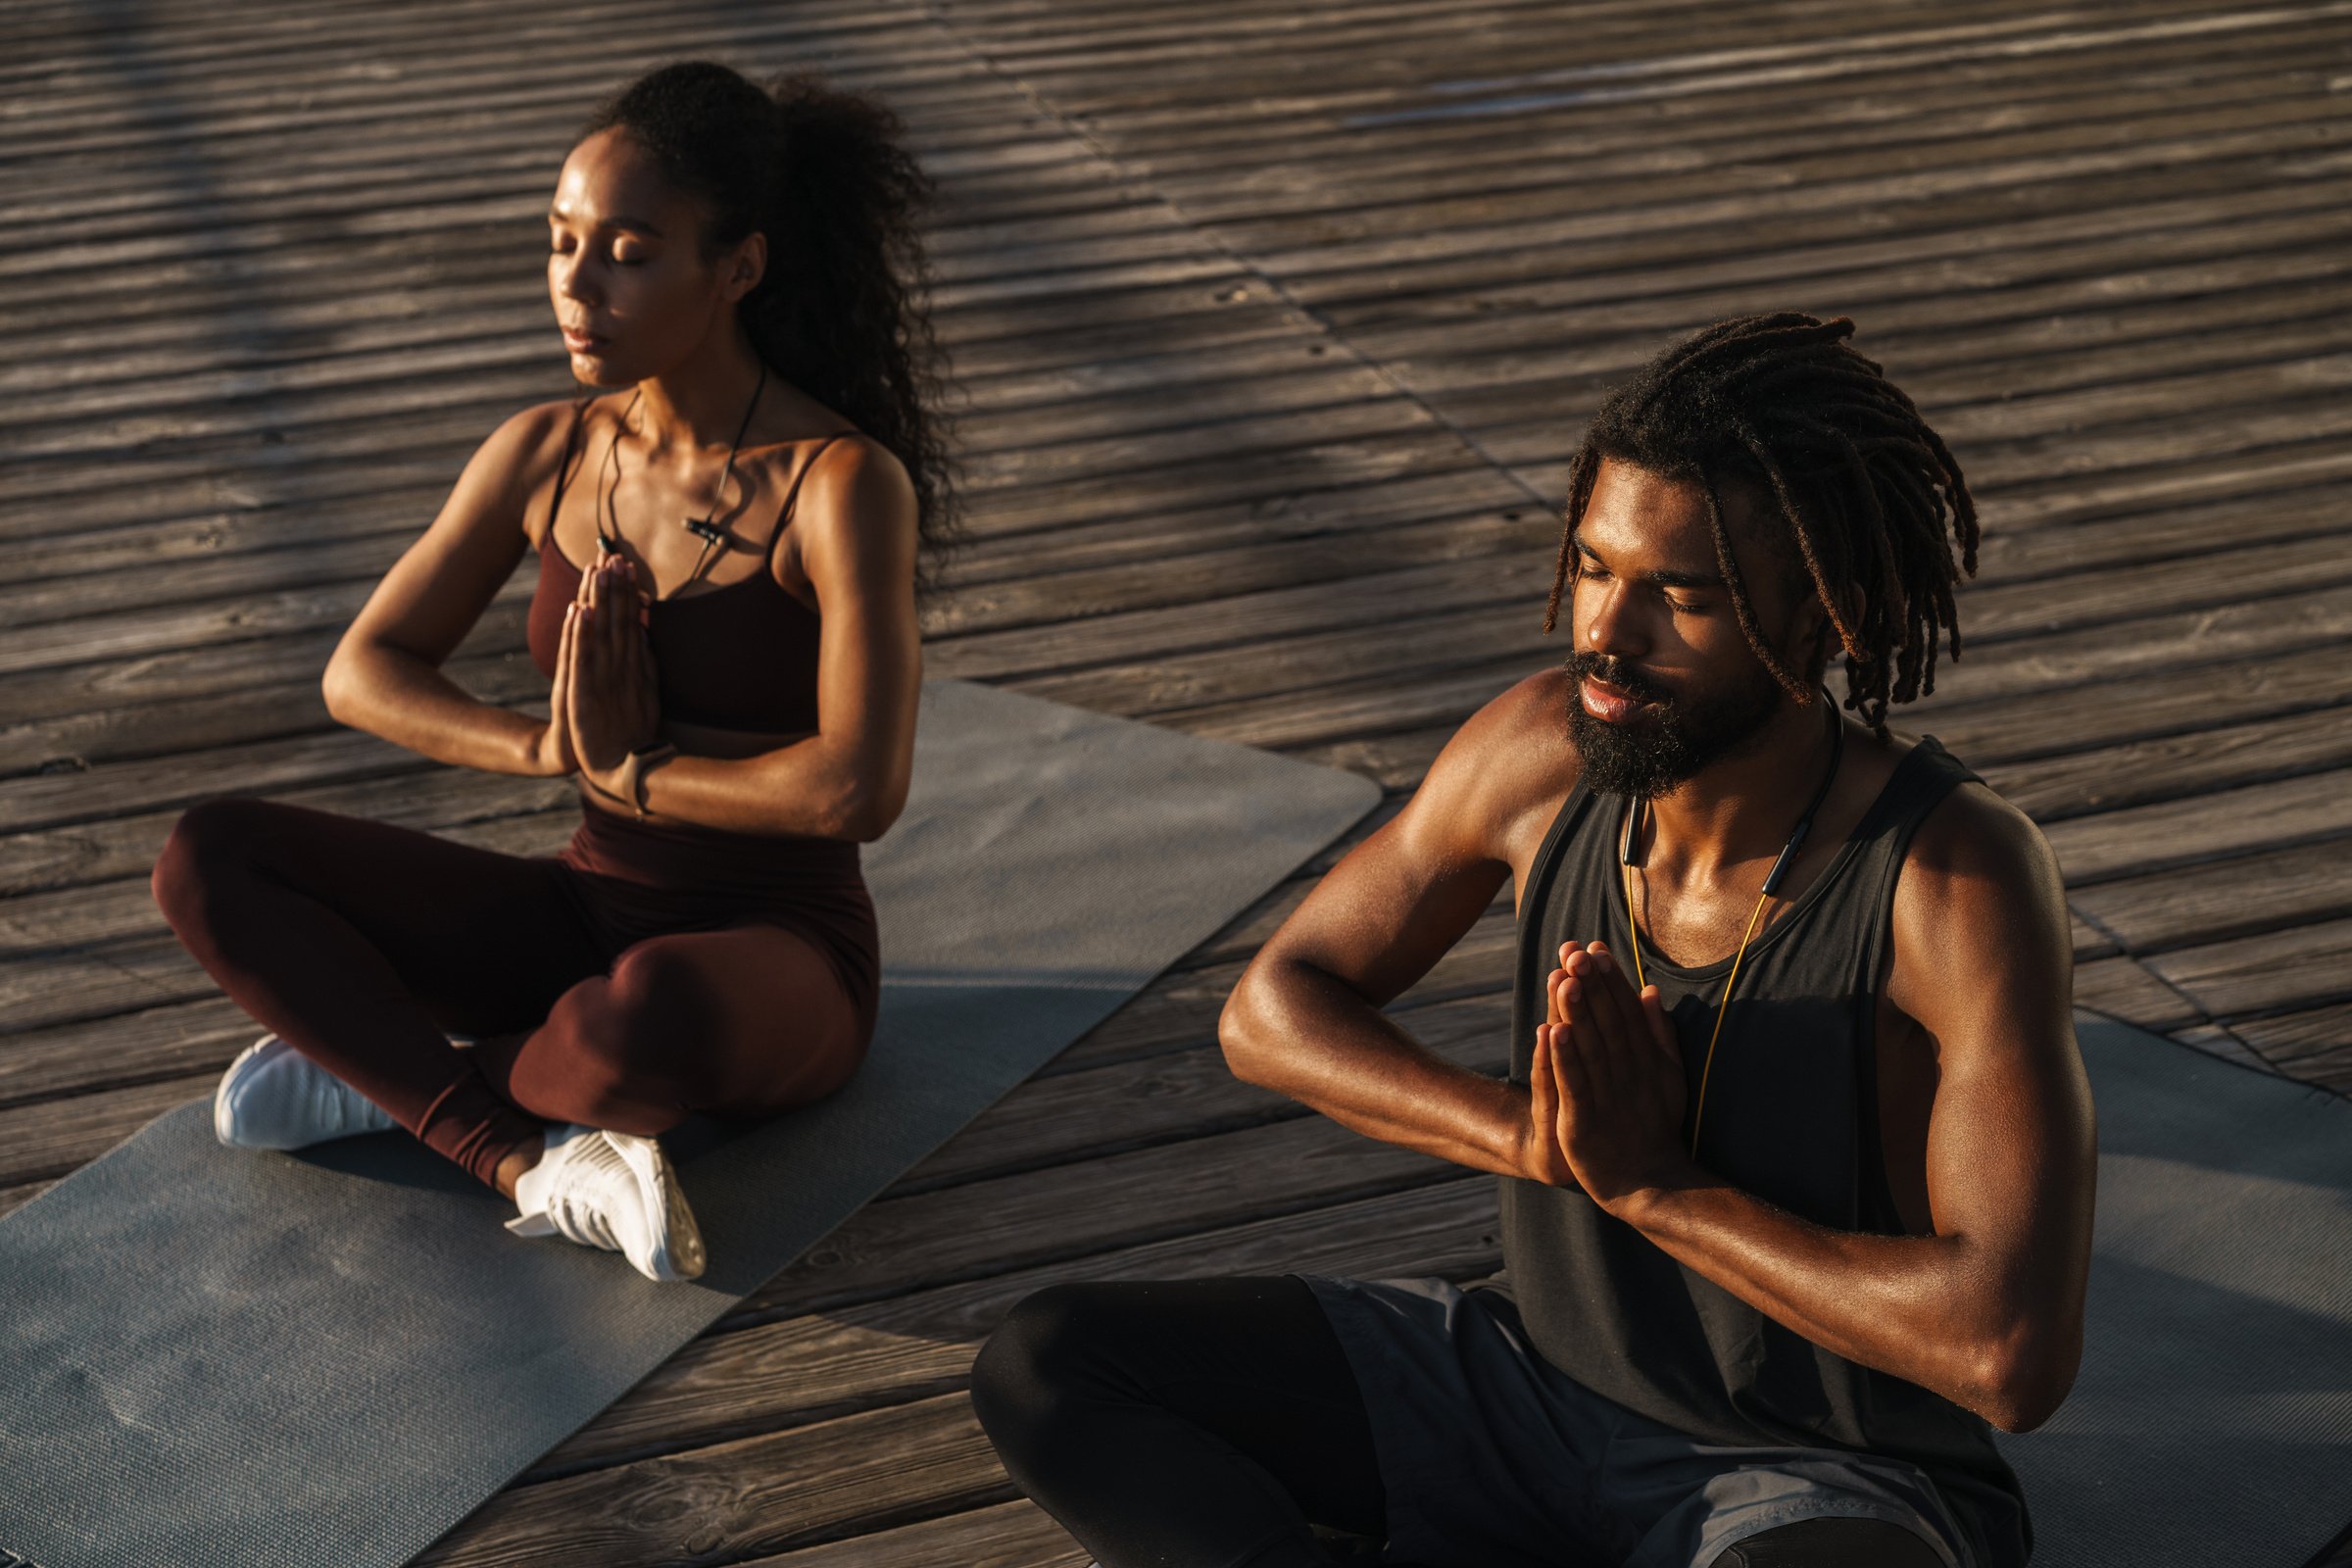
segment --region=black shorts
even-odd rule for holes
[[[1725,1548],[1757,1532],[1810,1518],[1844,1516],[1883,1520],[1917,1535],[1948,1568],[2023,1568],[2023,1522],[2013,1498],[1996,1493],[1977,1502],[1965,1529],[1946,1494],[1919,1467],[1898,1459],[1824,1447],[1722,1446],[1678,1432],[1587,1390],[1535,1352],[1508,1298],[1494,1291],[1463,1291],[1441,1279],[1363,1281],[1302,1275],[1343,1345],[1368,1413],[1388,1506],[1388,1561],[1446,1568],[1545,1568],[1587,1560],[1638,1568],[1706,1568]]]

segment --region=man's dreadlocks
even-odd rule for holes
[[[1959,573],[1975,573],[1979,532],[1973,500],[1948,448],[1876,364],[1845,343],[1854,323],[1788,312],[1718,322],[1666,351],[1605,399],[1573,462],[1558,565],[1543,627],[1552,630],[1576,559],[1574,540],[1603,457],[1625,462],[1668,479],[1697,480],[1704,490],[1715,548],[1739,624],[1767,669],[1800,703],[1812,697],[1804,672],[1789,670],[1768,646],[1758,626],[1726,531],[1719,489],[1727,480],[1744,482],[1770,499],[1846,655],[1847,706],[1883,734],[1887,706],[1931,692],[1939,632],[1948,634],[1953,659],[1962,651],[1952,592]],[[1961,552],[1957,572],[1946,535],[1946,515]]]

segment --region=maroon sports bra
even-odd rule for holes
[[[775,733],[814,731],[817,727],[816,677],[821,616],[776,583],[765,552],[761,569],[749,578],[680,598],[657,598],[647,607],[645,622],[656,664],[660,710],[662,716],[705,726]],[[576,596],[581,573],[563,554],[553,532],[587,404],[586,399],[574,403],[574,416],[538,549],[541,569],[527,618],[526,639],[535,666],[553,681],[566,605]],[[823,451],[846,431],[827,437],[794,476],[768,543],[768,553],[792,516],[802,481]]]

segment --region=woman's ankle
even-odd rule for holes
[[[545,1144],[544,1135],[539,1135],[514,1150],[501,1160],[494,1174],[494,1184],[500,1193],[511,1200],[515,1196],[516,1182],[522,1174],[535,1166],[543,1155]]]

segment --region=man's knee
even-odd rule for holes
[[[971,1401],[985,1430],[1011,1466],[1038,1444],[1069,1397],[1088,1385],[1104,1325],[1098,1296],[1084,1284],[1064,1283],[1035,1292],[1018,1302],[990,1336],[975,1360],[970,1379]]]

